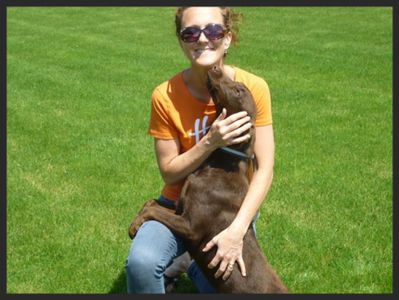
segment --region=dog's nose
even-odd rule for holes
[[[222,76],[222,71],[220,67],[216,65],[215,65],[210,69],[212,70],[210,70],[213,76],[216,76],[213,78],[218,78]]]

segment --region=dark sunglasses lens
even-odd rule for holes
[[[193,42],[197,41],[201,33],[201,31],[199,28],[193,27],[188,27],[181,32],[181,39],[185,42]]]
[[[197,27],[188,27],[183,30],[180,34],[181,39],[185,42],[194,42],[198,41],[202,31],[203,31],[206,37],[211,41],[216,40],[223,38],[225,34],[225,30],[222,25],[218,24],[211,24],[207,26],[202,30]]]
[[[215,40],[223,38],[225,34],[225,30],[224,29],[221,25],[217,24],[213,24],[209,25],[203,30],[206,36],[209,40]]]

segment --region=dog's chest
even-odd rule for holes
[[[184,210],[188,213],[193,210],[195,210],[195,218],[198,219],[199,212],[204,212],[204,216],[208,221],[210,217],[217,217],[220,213],[222,211],[226,213],[230,212],[234,214],[237,212],[248,189],[248,180],[238,172],[229,172],[223,169],[206,166],[206,167],[199,169],[188,177],[182,191],[182,200],[184,204]]]

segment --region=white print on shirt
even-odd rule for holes
[[[202,138],[207,132],[207,131],[210,127],[211,126],[206,127],[207,119],[208,121],[208,116],[204,116],[202,120],[202,122],[201,121],[200,117],[196,119],[194,125],[194,132],[190,132],[189,135],[190,136],[195,136],[196,142],[197,144],[200,140],[200,138]],[[200,124],[201,122],[202,123],[202,128],[200,128]]]

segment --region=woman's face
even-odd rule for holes
[[[231,32],[227,33],[223,38],[213,41],[208,39],[202,31],[198,41],[189,43],[185,42],[180,39],[180,44],[185,54],[188,58],[193,66],[198,66],[208,68],[216,64],[221,65],[225,51],[230,46],[231,38]],[[219,7],[190,7],[184,11],[181,22],[182,28],[191,27],[198,27],[202,29],[211,24],[220,24],[224,26],[223,16]]]

